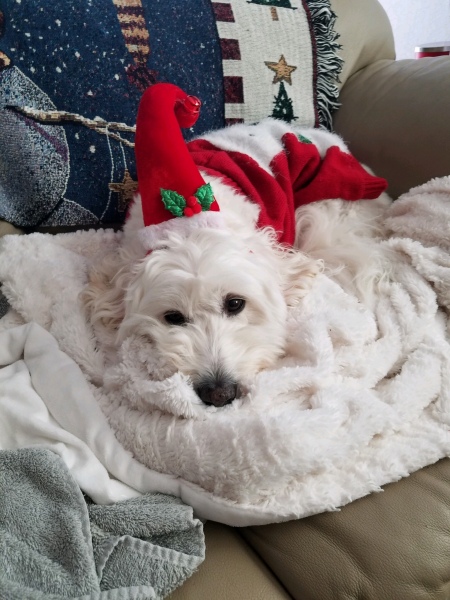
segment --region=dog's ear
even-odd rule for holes
[[[90,272],[88,285],[81,295],[81,299],[86,307],[92,324],[100,323],[109,330],[117,330],[124,316],[124,290],[126,289],[129,278],[129,273],[125,270],[120,268],[121,262],[119,256],[110,256],[106,258]]]
[[[255,257],[261,257],[263,261],[263,268],[269,267],[273,273],[278,274],[279,282],[287,306],[293,306],[308,293],[314,282],[315,276],[323,271],[323,261],[315,259],[300,251],[278,245],[274,230],[268,229],[260,230],[247,241],[249,252],[254,253]]]
[[[282,287],[287,306],[293,306],[299,302],[299,300],[305,296],[313,285],[314,279],[319,273],[323,271],[323,265],[322,261],[313,259],[298,251],[292,250],[286,250],[279,253],[280,265],[280,272],[282,279]]]

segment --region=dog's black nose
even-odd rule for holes
[[[223,384],[218,383],[214,384],[206,384],[200,385],[194,389],[202,402],[208,405],[212,405],[218,407],[222,407],[232,402],[236,398],[238,391],[238,385],[234,383],[227,383]]]

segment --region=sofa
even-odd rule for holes
[[[358,500],[335,512],[316,515],[301,520],[264,526],[234,529],[212,522],[205,523],[207,557],[196,574],[170,596],[171,600],[266,600],[285,599],[308,600],[440,600],[450,599],[450,459],[444,459],[401,480],[384,487],[384,491]],[[334,116],[334,128],[346,141],[355,156],[389,181],[389,194],[395,198],[413,187],[436,177],[448,175],[450,168],[450,57],[396,61],[393,34],[387,15],[377,0],[332,0],[332,7],[337,16],[336,29],[340,33],[341,54],[345,61],[340,80],[340,108]]]
[[[385,486],[384,491],[358,500],[335,512],[316,515],[298,521],[236,529],[212,522],[205,523],[206,559],[194,575],[170,596],[171,600],[266,600],[286,599],[309,600],[442,600],[450,597],[450,459],[444,459],[398,482]],[[389,181],[389,193],[394,199],[413,186],[449,173],[450,133],[450,57],[396,61],[392,31],[386,14],[377,0],[332,0],[332,7],[337,16],[336,29],[340,33],[341,54],[345,62],[340,78],[340,107],[334,116],[334,128],[345,140],[356,157]],[[8,223],[0,222],[0,236],[18,231]]]

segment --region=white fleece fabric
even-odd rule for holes
[[[221,409],[202,406],[185,377],[178,374],[163,382],[151,381],[152,358],[142,340],[126,339],[114,363],[106,366],[101,340],[95,340],[77,296],[86,282],[89,264],[118,245],[121,234],[103,230],[61,235],[8,236],[0,241],[0,276],[4,293],[14,309],[0,323],[7,336],[16,335],[12,327],[33,321],[56,338],[60,350],[68,355],[64,369],[82,372],[87,383],[76,386],[63,370],[59,379],[54,372],[35,394],[55,417],[54,385],[58,388],[60,405],[72,418],[56,420],[62,428],[82,439],[101,464],[124,484],[115,490],[122,496],[151,489],[180,495],[202,517],[233,525],[253,525],[293,519],[337,508],[450,454],[450,176],[429,182],[398,199],[388,211],[387,223],[393,235],[383,243],[393,250],[391,280],[384,282],[373,309],[366,308],[328,276],[318,276],[310,294],[289,314],[291,340],[302,348],[302,360],[285,359],[276,370],[261,372],[255,379],[249,396]],[[98,404],[107,418],[91,436],[79,433],[93,428],[90,419],[96,419]],[[17,350],[1,360],[14,375]],[[89,477],[79,484],[92,494],[96,474]],[[20,412],[23,399],[18,385],[14,409]],[[110,501],[108,484],[103,475],[104,501]],[[0,389],[9,381],[3,368]],[[4,402],[0,401],[0,423],[4,417]],[[23,403],[23,423],[30,407]],[[109,434],[110,425],[122,447]],[[26,426],[20,443],[26,445]],[[83,409],[71,410],[73,401]],[[45,381],[45,371],[40,371],[40,382]],[[137,468],[138,461],[149,469]],[[82,402],[73,398],[82,393]]]

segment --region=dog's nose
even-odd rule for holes
[[[232,402],[236,398],[238,390],[238,385],[234,383],[229,384],[210,384],[200,385],[194,389],[202,402],[208,405],[212,405],[218,407],[222,407]]]

